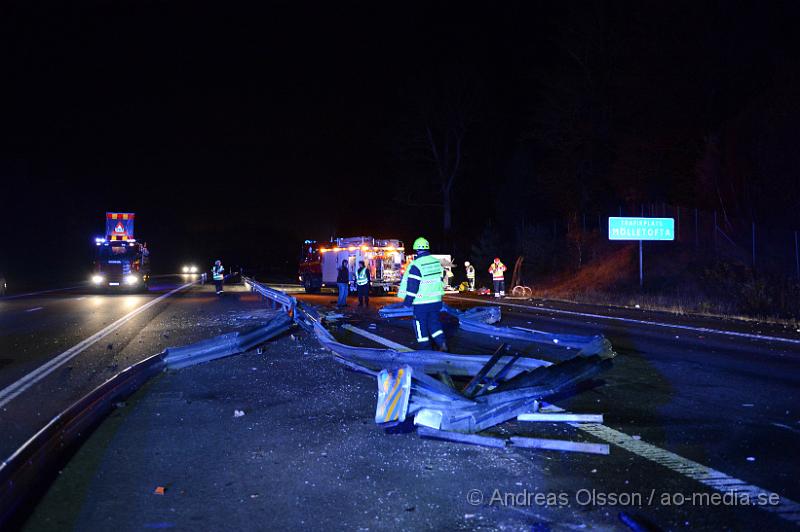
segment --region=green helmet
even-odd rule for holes
[[[423,237],[419,237],[414,241],[413,245],[413,249],[416,250],[429,250],[430,248],[429,242]]]

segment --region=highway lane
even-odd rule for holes
[[[103,526],[123,530],[162,525],[184,529],[200,521],[214,528],[307,528],[308,507],[314,507],[314,523],[320,527],[402,529],[621,529],[619,511],[642,515],[665,529],[783,529],[798,521],[796,516],[727,504],[663,503],[663,495],[688,497],[712,491],[692,477],[688,458],[717,469],[725,482],[759,486],[797,501],[795,448],[798,442],[792,431],[772,425],[795,400],[797,356],[785,349],[783,355],[770,344],[726,338],[676,338],[661,328],[543,314],[540,310],[508,309],[502,324],[581,334],[605,332],[620,351],[612,370],[602,375],[604,385],[552,401],[573,412],[604,413],[607,430],[620,430],[628,442],[653,444],[660,461],[615,443],[607,456],[512,448],[497,450],[423,439],[410,434],[387,434],[373,424],[375,380],[344,369],[308,335],[300,332],[269,343],[263,355],[251,353],[165,375],[113,416],[115,424],[86,449],[50,500],[88,530]],[[375,308],[396,299],[376,297],[372,309],[358,309],[351,301],[341,320],[398,343],[413,347],[415,341],[408,320],[380,320]],[[494,436],[520,435],[597,442],[596,436],[564,424],[511,422],[487,431]],[[454,352],[486,352],[497,346],[498,340],[459,332],[454,320],[448,317],[445,325]],[[571,504],[489,504],[495,490],[513,494],[565,494]],[[578,502],[579,492],[585,502],[587,494],[642,496],[643,502],[626,503]],[[331,293],[297,297],[339,314]],[[348,344],[376,346],[369,340],[333,325],[332,332]],[[52,504],[39,514],[52,524],[71,520],[55,518]],[[92,484],[85,498],[74,482],[89,476]],[[165,498],[151,496],[155,483],[168,486]],[[476,489],[484,495],[481,503],[473,504],[466,497]],[[230,415],[239,407],[247,412],[241,419]],[[554,361],[572,354],[549,357]]]
[[[9,299],[0,300],[0,390],[7,386],[49,359],[57,355],[145,304],[192,280],[187,277],[173,276],[157,279],[146,293],[112,292],[98,292],[87,289],[74,289]]]
[[[549,332],[588,335],[601,333],[610,339],[619,354],[611,371],[603,375],[603,386],[563,399],[557,404],[572,411],[604,414],[608,426],[745,481],[776,492],[795,501],[800,500],[800,487],[796,482],[797,460],[789,450],[800,447],[800,412],[797,408],[800,385],[800,345],[685,330],[559,313],[554,314],[541,307],[519,308],[520,301],[507,301],[515,306],[504,306],[502,325],[536,329]],[[414,347],[414,336],[408,320],[382,320],[350,306],[349,321],[366,329],[373,323],[378,327],[369,330],[396,342]],[[499,340],[458,332],[455,320],[444,317],[452,351],[465,353],[492,352]],[[489,299],[466,301],[449,298],[449,305],[463,308],[495,302]],[[761,328],[774,335],[776,327],[746,324],[753,332]],[[347,340],[370,346],[371,341],[349,336]],[[375,305],[397,302],[391,298],[380,298]],[[299,296],[303,299],[324,301],[323,296]],[[508,341],[513,349],[521,350],[526,346]],[[698,326],[709,327],[707,320],[698,320]],[[683,318],[678,323],[691,326],[691,320]],[[742,331],[742,324],[733,323],[733,330]],[[586,310],[576,306],[571,309],[578,312]],[[724,327],[726,323],[717,321],[716,327]]]
[[[223,298],[216,297],[211,286],[193,286],[158,301],[190,280],[181,275],[157,280],[147,294],[77,294],[73,292],[4,301],[0,302],[0,359],[5,360],[0,370],[0,397],[4,398],[0,412],[0,454],[4,457],[69,404],[122,369],[169,346],[180,345],[218,334],[239,324],[238,314],[259,305],[258,299],[238,286],[230,286]],[[140,312],[25,388],[15,397],[5,393],[61,355],[137,310]]]

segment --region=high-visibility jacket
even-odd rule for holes
[[[475,268],[471,265],[466,267],[466,275],[468,279],[472,279],[475,278]]]
[[[370,279],[369,278],[369,271],[366,267],[358,270],[357,269],[356,282],[358,286],[363,286],[368,284]]]
[[[213,280],[223,280],[224,278],[224,268],[221,264],[220,266],[214,265],[212,268],[212,276]]]
[[[441,302],[444,292],[444,270],[439,260],[430,255],[423,255],[412,262],[404,273],[397,296],[402,299],[413,297],[413,305]]]
[[[488,270],[492,275],[493,280],[504,280],[504,273],[507,269],[505,265],[501,262],[497,263],[493,262]]]

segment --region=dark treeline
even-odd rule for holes
[[[788,4],[709,2],[596,2],[502,8],[488,17],[433,10],[428,21],[437,52],[422,74],[410,77],[400,93],[404,103],[403,128],[394,140],[399,203],[430,210],[445,238],[463,254],[487,228],[500,239],[496,246],[512,253],[518,235],[539,224],[576,223],[576,217],[638,211],[641,204],[666,203],[719,211],[721,217],[800,227],[800,152],[793,148],[800,111],[793,25],[798,10]]]
[[[410,240],[423,233],[440,249],[464,258],[476,247],[509,256],[541,246],[555,221],[560,239],[583,227],[583,218],[662,203],[719,212],[720,219],[799,227],[800,195],[798,150],[793,147],[799,117],[796,38],[799,5],[791,2],[697,2],[541,1],[484,4],[419,2],[403,4],[266,2],[244,8],[182,2],[54,4],[46,10],[31,2],[8,2],[0,18],[0,64],[5,80],[0,127],[0,269],[13,279],[28,275],[84,278],[105,210],[137,211],[137,233],[149,241],[158,270],[170,271],[188,260],[208,264],[214,257],[292,272],[303,239],[366,234]],[[31,244],[31,235],[52,235],[55,227],[59,238],[58,268],[52,268],[53,248]]]

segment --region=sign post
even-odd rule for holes
[[[643,288],[643,241],[674,241],[674,218],[625,217],[609,217],[609,227],[608,234],[609,240],[639,240],[639,285]]]
[[[643,286],[643,241],[639,239],[639,280],[640,288],[644,287]]]

